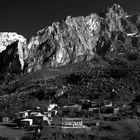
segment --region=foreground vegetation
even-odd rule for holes
[[[128,119],[127,120],[119,121],[120,122],[115,122],[111,125],[105,128],[101,127],[97,128],[99,129],[94,129],[90,132],[74,130],[70,132],[65,133],[58,129],[58,130],[52,128],[46,127],[44,127],[41,133],[39,140],[69,140],[74,140],[78,139],[83,140],[92,140],[90,139],[99,140],[140,140],[139,131],[140,133],[140,124],[138,120],[134,120]],[[21,140],[33,140],[38,139],[38,137],[30,134],[27,135],[21,138]]]

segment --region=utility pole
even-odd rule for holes
[[[99,124],[100,126],[99,122],[96,122],[97,130],[97,140],[99,139]]]
[[[0,133],[1,131],[0,136],[1,138],[2,136],[2,125],[0,123]]]

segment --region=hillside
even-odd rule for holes
[[[55,22],[51,25],[39,31],[32,37],[28,41],[22,36],[17,35],[12,39],[13,34],[9,33],[5,36],[0,36],[0,44],[5,44],[0,46],[0,103],[1,109],[18,106],[24,108],[25,104],[34,102],[34,99],[38,99],[42,101],[54,100],[62,105],[68,102],[75,102],[81,98],[87,98],[100,100],[101,99],[109,99],[119,104],[128,103],[132,102],[136,95],[138,95],[140,90],[139,87],[140,81],[139,77],[140,51],[140,15],[136,14],[128,15],[119,5],[115,4],[110,8],[106,9],[102,12],[98,14],[91,14],[85,17],[73,17],[69,16],[63,19],[59,22]]]

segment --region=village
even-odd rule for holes
[[[32,134],[34,137],[39,139],[43,136],[42,133],[44,127],[46,127],[55,132],[59,130],[62,133],[66,133],[79,131],[85,133],[87,133],[91,138],[96,137],[97,137],[98,133],[99,130],[108,128],[112,122],[120,121],[121,120],[130,118],[131,119],[139,119],[140,111],[140,107],[137,103],[134,108],[133,104],[119,106],[108,100],[103,100],[105,101],[101,102],[92,101],[88,99],[80,99],[78,103],[76,104],[72,104],[63,106],[59,106],[59,105],[55,103],[51,103],[47,106],[46,111],[42,111],[41,107],[38,106],[30,110],[23,110],[19,112],[16,113],[14,118],[11,119],[5,116],[1,116],[0,118],[1,126],[4,126],[9,127],[13,129],[20,130],[25,130],[28,134]],[[1,131],[2,133],[2,128]]]

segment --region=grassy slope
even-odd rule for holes
[[[135,70],[127,68],[127,66],[122,66],[118,64],[114,64],[109,66],[106,62],[99,60],[95,61],[76,63],[72,64],[58,68],[49,69],[44,67],[43,69],[26,75],[21,76],[14,84],[9,85],[9,89],[14,87],[14,91],[11,95],[5,96],[0,96],[0,103],[2,106],[6,104],[7,105],[15,104],[17,102],[19,103],[27,100],[28,103],[27,97],[31,101],[29,102],[33,102],[33,98],[47,99],[49,97],[49,93],[52,99],[58,92],[62,90],[63,84],[67,87],[64,95],[57,99],[59,103],[63,104],[77,100],[80,98],[101,99],[99,100],[105,99],[109,99],[120,102],[123,101],[132,101],[134,94],[139,91],[139,81],[138,83],[139,78],[137,79],[134,77],[139,77],[140,74],[138,73],[135,74]],[[112,93],[112,89],[116,90]],[[71,96],[68,98],[69,94]]]
[[[94,61],[85,61],[85,62],[69,64],[65,66],[62,66],[58,68],[50,68],[44,67],[43,69],[39,70],[38,71],[23,75],[19,77],[18,78],[14,83],[12,83],[9,85],[7,85],[16,89],[14,91],[21,87],[26,86],[32,85],[32,84],[37,81],[44,80],[44,81],[57,77],[55,76],[63,75],[69,73],[77,72],[83,70],[87,69],[88,67],[89,66],[94,67],[98,67],[102,65],[104,65],[102,66],[108,65],[105,61],[101,60],[97,60],[96,62]]]

